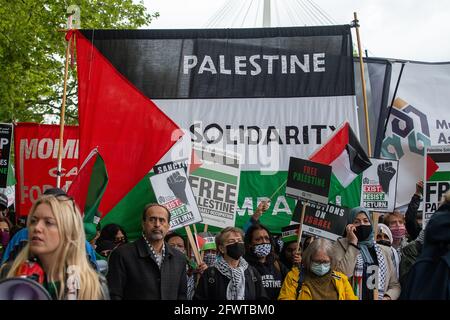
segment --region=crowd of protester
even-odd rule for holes
[[[124,299],[217,300],[386,300],[409,299],[449,299],[450,251],[450,191],[445,193],[438,209],[423,230],[419,210],[422,194],[423,184],[420,180],[405,214],[398,211],[387,213],[375,222],[370,212],[361,207],[351,208],[344,234],[336,242],[304,234],[300,240],[280,241],[259,219],[269,207],[268,201],[262,201],[244,228],[228,227],[215,234],[208,232],[200,233],[207,240],[199,249],[199,255],[194,254],[194,248],[181,233],[170,232],[170,211],[163,206],[153,203],[146,205],[142,213],[142,235],[134,241],[130,241],[124,228],[116,224],[98,225],[95,233],[87,240],[81,214],[74,200],[61,189],[48,189],[32,206],[25,226],[13,225],[8,217],[7,198],[0,193],[0,252],[2,259],[0,278],[26,277],[35,280],[45,288],[53,299],[74,300]]]

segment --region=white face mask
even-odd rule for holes
[[[312,262],[311,265],[311,271],[318,276],[322,276],[326,274],[330,271],[330,263],[320,263]]]

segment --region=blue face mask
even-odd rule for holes
[[[318,276],[322,276],[326,274],[330,271],[330,263],[320,263],[312,262],[311,265],[311,270],[314,274]]]

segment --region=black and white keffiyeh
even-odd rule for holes
[[[386,279],[386,275],[388,271],[387,266],[384,255],[381,248],[377,245],[375,245],[375,250],[378,262],[378,300],[382,300],[384,296],[384,290]],[[362,278],[365,270],[363,269],[368,267],[368,261],[364,261],[362,253],[360,253],[357,257],[354,275],[357,278]],[[362,291],[358,291],[358,295],[361,300],[362,297]],[[366,279],[363,279],[363,283],[365,283]]]
[[[239,264],[237,268],[233,268],[222,258],[224,257],[219,257],[216,262],[215,265],[218,271],[229,279],[230,279],[227,289],[226,296],[227,300],[245,300],[245,278],[244,271],[248,268],[248,264],[245,259],[241,257],[239,260]]]

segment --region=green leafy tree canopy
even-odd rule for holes
[[[66,43],[63,32],[57,31],[67,29],[67,8],[71,5],[77,5],[80,9],[81,28],[112,29],[134,29],[150,24],[153,18],[159,17],[158,13],[148,13],[142,1],[124,0],[77,0],[72,2],[59,0],[0,0],[0,58],[0,122],[10,122],[29,121],[42,123],[59,121],[60,110],[62,102]],[[76,68],[70,68],[67,91],[66,112],[68,123],[77,123],[77,99]]]

